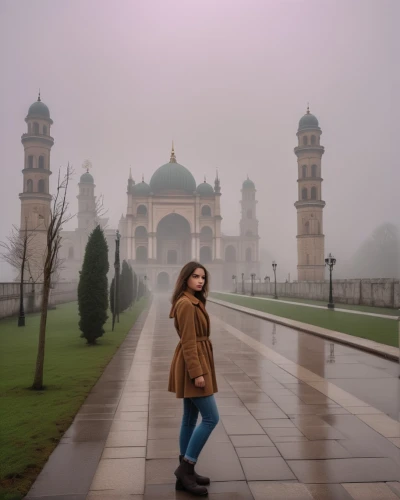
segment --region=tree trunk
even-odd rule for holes
[[[26,248],[24,248],[24,252],[23,257],[21,268],[20,289],[20,304],[18,322],[18,327],[25,326],[25,316],[23,300],[24,298],[23,294],[24,290],[23,288],[24,286],[24,271],[26,255]]]
[[[48,305],[50,289],[50,273],[48,277],[45,272],[44,280],[41,312],[41,316],[39,336],[38,352],[36,366],[35,375],[33,384],[32,389],[39,390],[43,389],[43,377],[44,365],[45,345],[46,325],[47,321]]]

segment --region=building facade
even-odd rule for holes
[[[321,130],[317,119],[307,108],[307,112],[300,120],[297,133],[298,144],[294,151],[297,157],[298,169],[298,199],[295,204],[297,211],[297,227],[298,281],[323,281],[325,277],[324,250],[323,211],[326,202],[322,200],[322,156],[324,152],[324,148],[320,143]]]
[[[170,161],[156,170],[148,184],[143,180],[136,184],[130,175],[128,180],[127,195],[127,213],[120,221],[121,245],[122,258],[128,261],[139,275],[146,275],[150,288],[169,287],[174,283],[183,264],[191,260],[199,261],[210,270],[213,289],[217,289],[232,286],[232,275],[259,273],[259,247],[258,224],[256,213],[255,184],[247,178],[242,187],[242,213],[239,236],[227,236],[221,232],[221,189],[220,180],[217,175],[213,186],[205,181],[198,185],[190,171],[178,163],[172,147]]]

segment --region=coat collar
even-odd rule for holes
[[[192,304],[197,305],[198,305],[200,301],[194,295],[189,292],[186,291],[182,294],[185,296],[190,300]]]

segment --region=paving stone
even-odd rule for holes
[[[250,481],[249,486],[254,497],[254,500],[264,500],[268,499],[275,500],[312,500],[313,498],[305,485],[294,483],[271,482],[261,481],[263,482],[254,481]]]
[[[118,447],[114,448],[105,448],[103,452],[102,458],[107,458],[111,459],[116,458],[145,458],[146,454],[146,447]]]
[[[247,481],[271,481],[294,480],[296,478],[286,463],[285,460],[280,457],[267,457],[265,458],[240,458]]]
[[[398,500],[398,496],[394,494],[392,490],[384,483],[363,483],[361,484],[354,483],[350,484],[343,484],[344,489],[349,493],[354,500]]]
[[[232,443],[235,447],[243,447],[266,446],[274,446],[270,438],[265,434],[261,435],[236,435],[230,436]]]
[[[242,447],[236,448],[236,452],[239,458],[265,457],[280,457],[281,455],[277,448],[272,446],[264,447],[256,447]]]
[[[101,459],[91,486],[91,491],[100,490],[112,490],[116,493],[144,494],[145,458],[126,458],[124,459]]]
[[[308,460],[289,460],[288,464],[300,482],[305,483],[335,483],[358,482],[370,482],[397,481],[400,477],[400,471],[397,465],[393,460],[384,458],[349,458],[351,459],[316,460],[312,461]]]
[[[228,435],[253,434],[263,434],[264,432],[262,427],[260,426],[255,418],[251,416],[222,416],[221,419],[225,429]]]
[[[347,458],[352,456],[349,451],[342,447],[337,441],[325,441],[292,442],[288,443],[277,442],[276,446],[282,456],[286,460],[324,459]]]
[[[343,487],[342,485],[338,484],[308,484],[305,485],[310,492],[314,500],[354,500]]]

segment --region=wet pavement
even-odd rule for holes
[[[219,392],[216,396],[221,419],[201,455],[197,468],[200,473],[211,477],[210,500],[296,500],[400,499],[400,425],[399,421],[400,388],[396,363],[213,304],[209,304]],[[172,321],[168,319],[169,305],[166,296],[156,296],[146,320],[136,325],[57,448],[27,498],[63,500],[164,500],[194,498],[183,492],[175,492],[173,472],[178,464],[178,440],[182,402],[166,391],[170,363],[177,341]]]

